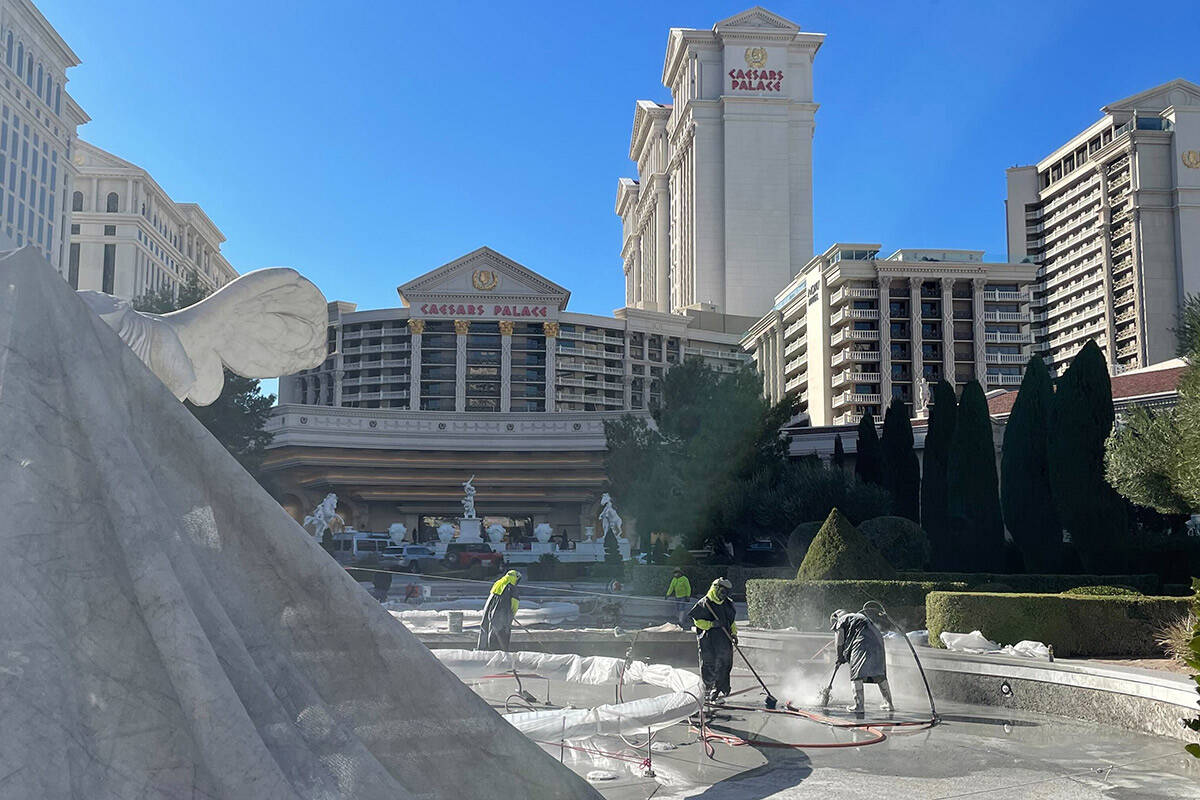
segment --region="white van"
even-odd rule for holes
[[[383,554],[384,550],[394,544],[390,537],[387,533],[374,533],[355,531],[348,531],[341,534],[335,534],[333,544],[333,555],[340,562],[352,562],[370,556],[379,556]]]

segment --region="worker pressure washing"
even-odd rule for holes
[[[717,578],[712,583],[706,595],[693,605],[687,616],[692,622],[697,632],[701,674],[707,701],[720,704],[730,692],[730,676],[733,660],[733,650],[737,640],[734,603],[728,596],[733,584],[725,578]]]
[[[520,573],[514,570],[509,570],[492,585],[487,601],[484,607],[476,650],[509,650],[512,625],[519,606],[518,585],[522,577]]]
[[[873,683],[877,685],[884,701],[879,708],[891,712],[894,706],[886,671],[886,656],[883,636],[878,626],[866,614],[838,609],[830,615],[830,630],[835,632],[836,665],[848,664],[854,693],[854,704],[847,707],[848,711],[859,714],[864,713],[864,683]]]

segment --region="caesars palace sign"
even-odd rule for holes
[[[413,307],[413,310],[423,316],[434,316],[464,318],[519,319],[525,318],[546,320],[550,318],[551,307],[544,304],[519,304],[492,302],[458,303],[426,302]],[[473,273],[471,282],[474,289],[484,292],[492,292],[499,286],[500,277],[494,270],[477,270]]]
[[[746,48],[744,56],[749,69],[731,69],[728,73],[731,83],[731,90],[742,90],[772,92],[778,92],[782,91],[783,70],[763,69],[767,62],[767,50],[762,47]]]

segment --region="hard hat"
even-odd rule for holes
[[[521,573],[515,570],[509,570],[506,574],[506,576],[515,582],[519,582],[523,577]]]
[[[834,630],[836,627],[841,617],[848,613],[843,609],[836,609],[830,616],[830,630]]]
[[[719,587],[728,590],[732,589],[732,583],[727,579],[723,577],[720,577],[715,579],[712,583],[712,587]]]

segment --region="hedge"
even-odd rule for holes
[[[759,578],[789,578],[794,576],[795,570],[790,567],[751,567],[712,565],[688,565],[679,567],[690,582],[694,596],[698,597],[707,591],[713,580],[720,577],[728,578],[733,584],[732,592],[739,595],[745,592],[747,580]],[[675,567],[668,565],[638,565],[627,563],[625,567],[625,583],[634,595],[664,597]]]
[[[926,596],[930,591],[966,589],[964,583],[871,580],[810,581],[756,579],[747,582],[746,594],[749,620],[752,626],[774,629],[792,627],[807,631],[827,630],[829,614],[839,608],[858,610],[869,600],[876,600],[883,604],[891,618],[899,625],[910,631],[924,626]]]
[[[1066,657],[1110,656],[1141,657],[1162,656],[1162,648],[1156,641],[1158,629],[1176,618],[1187,615],[1191,598],[1131,596],[1078,596],[1055,594],[1013,594],[934,591],[926,599],[930,643],[941,647],[940,636],[942,632],[964,633],[979,630],[990,640],[1003,644],[1014,644],[1022,640],[1040,641],[1052,646],[1056,655]]]
[[[912,581],[962,582],[972,589],[988,583],[1009,586],[1014,592],[1037,593],[1059,593],[1073,588],[1087,586],[1121,586],[1135,589],[1145,594],[1156,594],[1160,587],[1158,576],[1153,574],[1107,575],[1018,574],[939,572],[920,572],[902,571],[898,573],[898,579]]]

